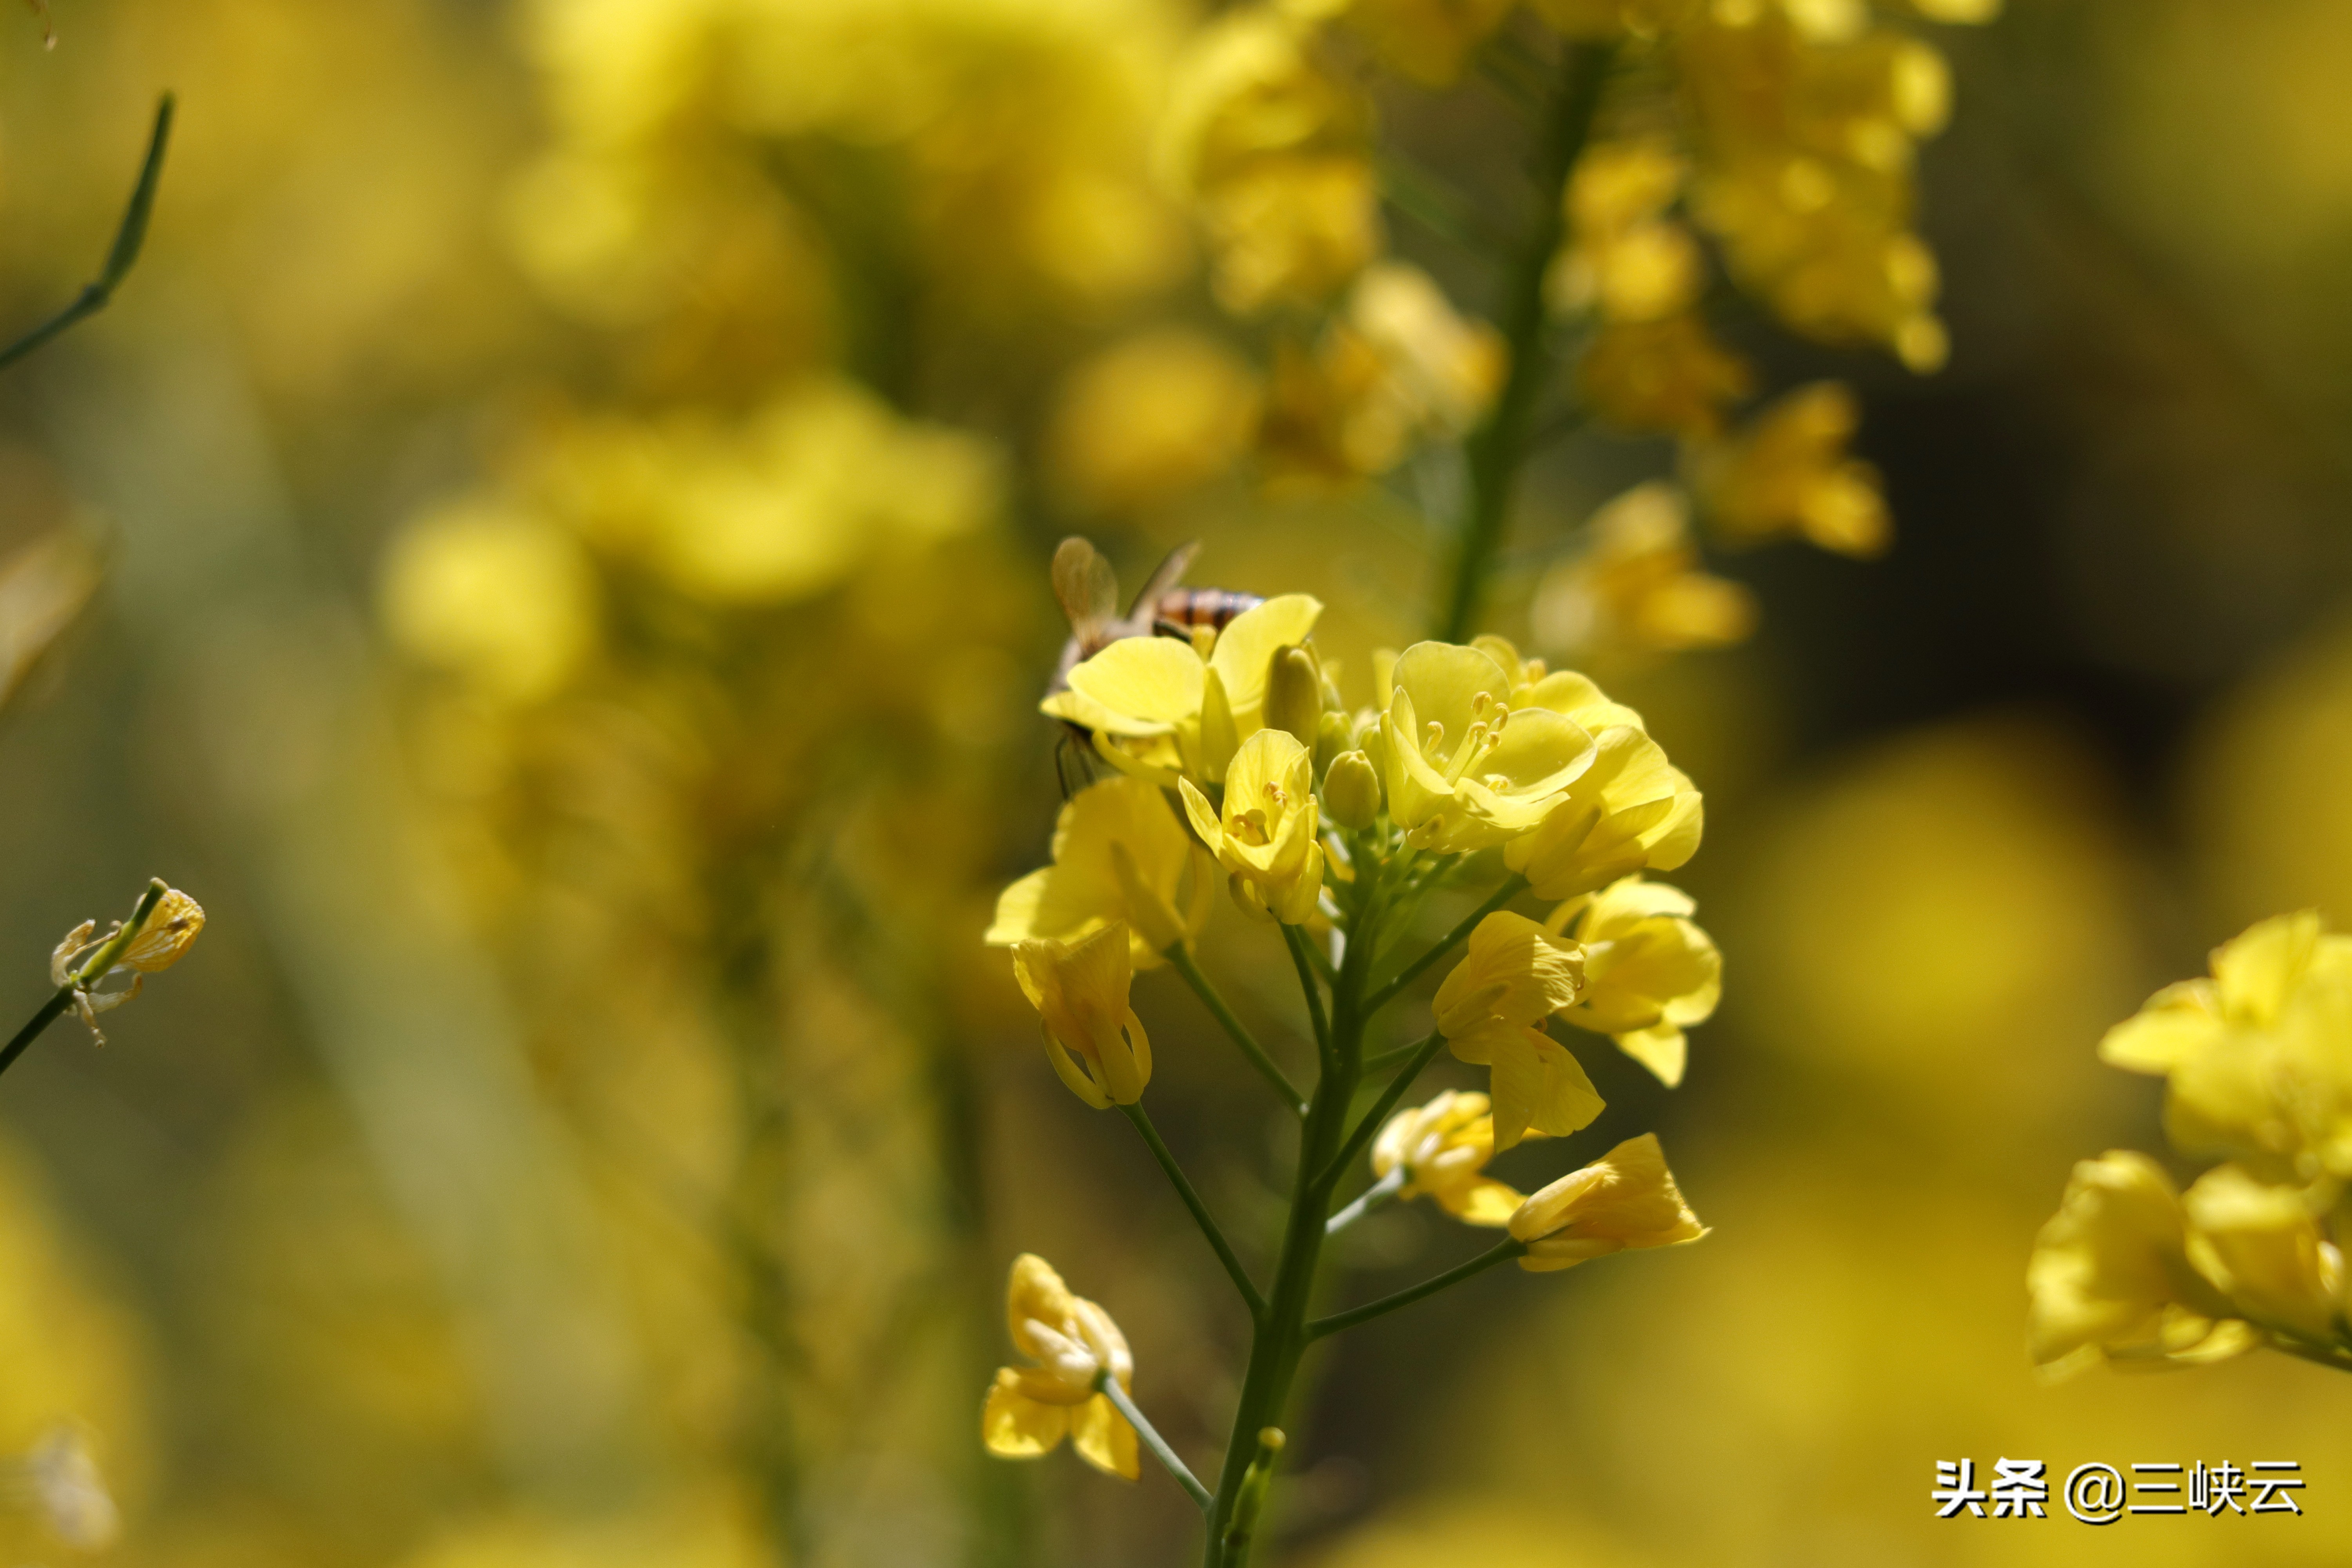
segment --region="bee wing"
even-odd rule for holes
[[[1110,563],[1085,538],[1072,535],[1060,542],[1052,562],[1053,589],[1079,641],[1087,642],[1117,616],[1117,582]]]
[[[1179,584],[1201,547],[1199,541],[1193,541],[1179,545],[1169,553],[1144,585],[1129,609],[1129,618],[1149,625],[1162,596]]]

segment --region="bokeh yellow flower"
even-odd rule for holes
[[[1130,1386],[1134,1364],[1127,1342],[1110,1316],[1094,1302],[1075,1296],[1047,1262],[1033,1254],[1022,1254],[1013,1266],[1008,1289],[1007,1323],[1014,1346],[1037,1365],[1000,1367],[982,1410],[982,1436],[988,1452],[1004,1458],[1030,1458],[1048,1454],[1067,1436],[1085,1460],[1104,1471],[1133,1481],[1139,1472],[1136,1431],[1095,1385],[1105,1373]]]
[[[1685,312],[1653,321],[1605,321],[1578,362],[1579,384],[1596,418],[1627,431],[1709,438],[1722,428],[1727,411],[1754,390],[1754,374],[1747,361],[1718,341],[1697,316]]]
[[[1052,843],[1052,864],[1013,883],[1000,897],[985,942],[1000,947],[1039,937],[1074,941],[1117,921],[1129,929],[1131,962],[1139,970],[1158,966],[1167,947],[1197,937],[1207,921],[1212,899],[1211,863],[1157,787],[1142,780],[1120,776],[1096,782],[1065,805],[1058,817]]]
[[[1654,1134],[1645,1134],[1619,1143],[1599,1161],[1563,1176],[1528,1197],[1507,1223],[1511,1237],[1528,1247],[1518,1266],[1530,1272],[1554,1271],[1618,1251],[1656,1247],[1695,1241],[1708,1233],[1681,1195]]]
[[[1261,395],[1255,374],[1234,352],[1198,331],[1160,326],[1125,337],[1076,366],[1063,382],[1046,438],[1047,462],[1057,487],[1071,504],[1087,510],[1120,511],[1147,508],[1179,496],[1226,472],[1248,447],[1256,428]]]
[[[1149,1035],[1129,1001],[1133,968],[1127,929],[1114,921],[1083,937],[1068,940],[1031,938],[1013,944],[1013,971],[1024,993],[1040,1012],[1047,1058],[1065,1084],[1094,1109],[1138,1102],[1151,1073]]]
[[[1370,1164],[1375,1175],[1384,1180],[1400,1172],[1403,1180],[1395,1195],[1405,1201],[1426,1194],[1454,1217],[1475,1226],[1502,1227],[1523,1202],[1523,1194],[1484,1173],[1496,1150],[1494,1121],[1488,1095],[1447,1089],[1424,1105],[1395,1113],[1381,1128],[1371,1147]]]
[[[1313,791],[1313,755],[1296,737],[1283,730],[1262,727],[1244,741],[1226,772],[1221,805],[1214,806],[1189,778],[1180,781],[1181,795],[1193,827],[1230,875],[1234,898],[1246,911],[1291,924],[1302,923],[1314,912],[1322,884],[1324,861],[1317,799]]]
[[[2321,1176],[2352,1177],[2352,938],[2326,931],[2315,910],[2262,921],[2212,953],[2210,977],[2166,986],[2134,1016],[2110,1030],[2098,1047],[2102,1059],[2130,1070],[2167,1076],[2167,1134],[2187,1153],[2239,1160],[2270,1179],[2306,1182]]]
[[[2173,1183],[2153,1161],[2135,1152],[2113,1151],[2074,1165],[2059,1211],[2039,1232],[2028,1267],[2029,1346],[2035,1363],[2059,1375],[2101,1359],[2197,1363],[2224,1359],[2252,1348],[2259,1339],[2250,1325],[2235,1317],[2222,1295],[2191,1266],[2188,1257],[2185,1216]]]
[[[1436,1026],[1459,1060],[1489,1067],[1494,1146],[1498,1152],[1517,1145],[1529,1131],[1563,1137],[1591,1122],[1604,1104],[1575,1057],[1539,1026],[1549,1016],[1576,1001],[1583,982],[1584,955],[1575,943],[1558,938],[1532,920],[1505,910],[1487,914],[1473,931],[1463,958],[1441,983],[1433,1001]]]
[[[2240,1167],[2225,1164],[2203,1173],[2181,1199],[2188,1225],[2186,1250],[2190,1264],[2229,1300],[2234,1312],[2261,1326],[2282,1329],[2324,1343],[2332,1338],[2344,1308],[2345,1267],[2338,1248],[2326,1238],[2313,1207],[2314,1194],[2296,1188],[2262,1182]]]
[[[1681,194],[1688,171],[1686,163],[1664,138],[1645,137],[1602,142],[1588,149],[1577,164],[1564,195],[1570,243],[1556,257],[1546,281],[1547,302],[1559,315],[1595,312],[1607,321],[1654,322],[1682,312],[1694,303],[1705,278],[1697,244],[1685,226],[1665,216]]]
[[[1529,616],[1537,646],[1566,654],[1638,654],[1725,647],[1744,640],[1753,629],[1758,616],[1754,595],[1745,585],[1702,571],[1691,528],[1687,493],[1664,481],[1648,481],[1611,500],[1587,521],[1583,549],[1548,570],[1537,587]]]
[[[1841,384],[1822,381],[1797,388],[1773,402],[1727,439],[1698,447],[1693,460],[1694,480],[1706,521],[1727,541],[1748,544],[1791,532],[1826,550],[1855,556],[1877,555],[1889,542],[1891,526],[1875,468],[1848,454],[1848,446],[1860,422],[1859,405],[1851,391]]]
[[[1561,905],[1548,923],[1554,931],[1565,929],[1573,916],[1573,937],[1585,952],[1585,984],[1575,1003],[1559,1014],[1570,1025],[1612,1036],[1618,1047],[1671,1088],[1681,1083],[1686,1058],[1685,1028],[1711,1016],[1720,998],[1722,961],[1715,942],[1691,920],[1696,902],[1679,889],[1631,876],[1582,900]]]
[[[422,514],[394,537],[382,566],[379,592],[384,626],[400,651],[421,663],[458,676],[476,690],[495,699],[526,702],[546,697],[562,688],[593,650],[598,636],[597,589],[592,567],[580,543],[559,527],[520,509],[487,500],[463,500]]]
[[[1308,27],[1270,7],[1237,7],[1201,30],[1176,66],[1161,125],[1158,157],[1164,180],[1196,205],[1211,245],[1216,298],[1228,310],[1250,315],[1280,302],[1317,306],[1335,294],[1376,254],[1380,242],[1377,193],[1366,149],[1370,109],[1360,94],[1314,62]]]

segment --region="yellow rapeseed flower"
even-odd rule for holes
[[[1537,825],[1594,759],[1593,738],[1568,717],[1544,707],[1512,710],[1513,677],[1488,653],[1475,647],[1425,641],[1406,649],[1396,660],[1379,736],[1390,815],[1416,845],[1450,853],[1493,847]]]
[[[1586,951],[1586,984],[1576,1004],[1560,1014],[1564,1020],[1584,1029],[1611,1035],[1619,1047],[1672,1088],[1682,1079],[1686,1054],[1685,1027],[1710,1017],[1721,996],[1721,956],[1715,943],[1689,917],[1696,901],[1674,888],[1629,877],[1589,898],[1563,904],[1546,923],[1559,931],[1574,917],[1574,938]]]
[[[1106,512],[1142,509],[1177,497],[1226,472],[1247,447],[1256,426],[1260,392],[1254,374],[1236,353],[1199,332],[1162,326],[1123,339],[1075,368],[1063,382],[1046,439],[1047,460],[1059,491],[1076,507]]]
[[[1708,1233],[1681,1195],[1654,1134],[1644,1134],[1619,1144],[1600,1160],[1559,1178],[1527,1198],[1507,1223],[1510,1236],[1529,1247],[1518,1266],[1530,1272],[1554,1271],[1618,1251],[1664,1247],[1695,1241]]]
[[[1024,940],[1013,946],[1014,973],[1024,994],[1040,1013],[1046,1054],[1058,1077],[1085,1101],[1097,1110],[1138,1101],[1152,1072],[1149,1035],[1129,1002],[1133,969],[1126,927],[1115,921],[1084,937],[1067,941],[1047,938]]]
[[[447,504],[410,521],[394,537],[383,563],[379,592],[385,627],[401,653],[459,677],[488,697],[529,702],[550,696],[568,682],[593,650],[597,637],[597,592],[593,570],[579,542],[557,525],[510,506],[481,500]]]
[[[1891,527],[1875,468],[1846,451],[1861,416],[1853,394],[1842,384],[1823,381],[1793,389],[1756,415],[1745,428],[1728,439],[1699,447],[1694,458],[1695,480],[1708,522],[1728,541],[1751,543],[1792,532],[1826,550],[1856,556],[1876,555],[1887,546]]]
[[[1048,1263],[1034,1254],[1023,1254],[1013,1266],[1008,1290],[1007,1317],[1010,1334],[1016,1347],[1038,1365],[1000,1367],[982,1413],[983,1443],[990,1453],[1005,1458],[1032,1458],[1049,1453],[1067,1436],[1082,1458],[1100,1470],[1132,1480],[1139,1474],[1137,1434],[1095,1384],[1108,1371],[1125,1388],[1131,1384],[1133,1366],[1129,1346],[1114,1321],[1095,1302],[1076,1297]]]
[[[2251,1349],[2259,1340],[2252,1326],[2236,1318],[2224,1296],[2189,1262],[2185,1215],[2172,1182],[2154,1161],[2135,1152],[2115,1151],[2074,1165],[2059,1212],[2041,1228],[2028,1265],[2029,1347],[2037,1364],[2062,1375],[2100,1359],[2196,1363],[2223,1359]]]
[[[1197,204],[1212,244],[1213,290],[1227,310],[1248,314],[1282,301],[1315,305],[1328,300],[1378,252],[1380,242],[1377,189],[1366,153],[1370,108],[1361,94],[1320,68],[1310,57],[1307,26],[1268,7],[1238,7],[1200,30],[1174,71],[1161,123],[1158,158],[1165,183]]]
[[[1745,585],[1703,572],[1691,532],[1687,495],[1676,485],[1651,480],[1636,487],[1595,511],[1586,527],[1587,548],[1548,570],[1537,587],[1530,614],[1537,642],[1554,650],[1614,653],[1664,652],[1727,646],[1746,639],[1758,617],[1753,595]]]
[[[2261,1182],[2241,1167],[2225,1163],[2201,1175],[2181,1200],[2188,1222],[2187,1258],[2229,1300],[2234,1311],[2256,1323],[2324,1342],[2335,1337],[2334,1323],[2343,1309],[2344,1269],[2341,1253],[2324,1236],[2305,1191]]]
[[[1712,437],[1722,428],[1726,411],[1751,393],[1755,377],[1747,361],[1720,342],[1696,314],[1685,312],[1650,321],[1605,321],[1583,353],[1578,367],[1579,384],[1596,418],[1627,431],[1671,434],[1692,438]]]
[[[1704,279],[1698,245],[1685,226],[1664,216],[1678,197],[1687,174],[1687,163],[1664,138],[1647,137],[1597,143],[1581,156],[1563,195],[1570,242],[1555,258],[1546,280],[1547,301],[1560,315],[1592,311],[1612,321],[1654,321],[1681,313],[1694,304]]]
[[[2314,910],[2262,921],[2212,953],[2210,976],[2161,989],[2135,1016],[2111,1029],[2099,1047],[2101,1058],[2126,1069],[2168,1076],[2167,1130],[2184,1152],[2235,1159],[2268,1178],[2306,1182],[2320,1176],[2352,1177],[2352,938],[2326,931]]]
[[[1495,1147],[1504,1151],[1518,1143],[1530,1130],[1562,1137],[1591,1122],[1604,1105],[1576,1058],[1538,1026],[1551,1013],[1573,1004],[1582,986],[1583,955],[1575,943],[1556,937],[1532,920],[1506,911],[1488,914],[1472,932],[1465,956],[1441,984],[1433,1002],[1435,1023],[1455,1056],[1467,1063],[1489,1066]]]
[[[1062,807],[1052,842],[1052,864],[1014,882],[1001,895],[985,942],[1006,947],[1034,937],[1076,940],[1115,921],[1129,930],[1132,963],[1138,968],[1156,967],[1169,947],[1196,938],[1205,926],[1211,907],[1212,861],[1181,824],[1160,789],[1142,780],[1119,775],[1089,785]]]
[[[1126,771],[1171,787],[1180,774],[1205,783],[1220,783],[1240,742],[1261,728],[1270,666],[1281,647],[1304,643],[1323,606],[1311,595],[1293,594],[1272,598],[1235,617],[1216,637],[1206,657],[1190,641],[1157,637],[1120,637],[1069,671],[1068,690],[1050,695],[1040,705],[1045,712],[1093,730],[1102,754]],[[1126,738],[1174,746],[1173,766],[1160,766],[1119,744]]]
[[[1324,855],[1319,840],[1318,807],[1313,790],[1313,754],[1286,731],[1262,727],[1243,742],[1226,773],[1222,806],[1214,806],[1188,778],[1179,784],[1192,825],[1230,875],[1233,896],[1245,911],[1297,925],[1313,913],[1322,884]]]
[[[1375,1176],[1385,1179],[1401,1171],[1405,1178],[1396,1195],[1406,1200],[1426,1194],[1454,1217],[1473,1226],[1502,1227],[1525,1200],[1516,1189],[1485,1174],[1485,1167],[1496,1152],[1494,1121],[1487,1095],[1447,1089],[1422,1107],[1399,1111],[1382,1126],[1372,1146],[1370,1161]]]

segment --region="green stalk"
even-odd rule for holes
[[[1360,1307],[1314,1321],[1306,1328],[1309,1340],[1318,1339],[1369,1321],[1445,1289],[1498,1264],[1527,1255],[1528,1244],[1508,1237],[1492,1248],[1430,1279]]]
[[[1283,1426],[1282,1416],[1308,1338],[1307,1322],[1328,1215],[1328,1188],[1318,1179],[1346,1137],[1349,1112],[1360,1078],[1363,1032],[1368,1015],[1362,1006],[1381,907],[1370,900],[1350,938],[1332,995],[1325,1067],[1308,1107],[1279,1258],[1265,1312],[1255,1328],[1236,1414],[1210,1516],[1204,1560],[1206,1568],[1244,1568],[1255,1532],[1232,1531],[1264,1428]]]
[[[1254,1321],[1261,1319],[1265,1310],[1265,1302],[1202,1198],[1187,1178],[1139,1104],[1123,1104],[1118,1108],[1133,1123],[1178,1193],[1252,1314]]]
[[[1566,230],[1562,197],[1570,175],[1591,133],[1615,50],[1613,43],[1582,43],[1564,50],[1560,84],[1549,103],[1535,153],[1533,172],[1538,204],[1522,249],[1512,258],[1497,320],[1510,353],[1507,378],[1491,412],[1464,443],[1468,481],[1446,596],[1433,619],[1432,637],[1444,641],[1462,642],[1476,626],[1488,571],[1503,539],[1515,479],[1527,448],[1533,416],[1552,367],[1543,342],[1546,315],[1543,282]]]

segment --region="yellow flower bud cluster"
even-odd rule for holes
[[[2195,1362],[2220,1359],[2264,1344],[2335,1364],[2352,1365],[2342,1245],[2352,1163],[2352,938],[2327,932],[2314,911],[2265,920],[2213,952],[2210,976],[2168,986],[2103,1039],[2099,1055],[2112,1065],[2167,1079],[2167,1134],[2182,1155],[2220,1162],[2180,1194],[2161,1168],[2141,1153],[2116,1151],[2076,1164],[2059,1213],[2041,1230],[2028,1270],[2031,1348],[2037,1363],[2061,1373],[2099,1360]]]

